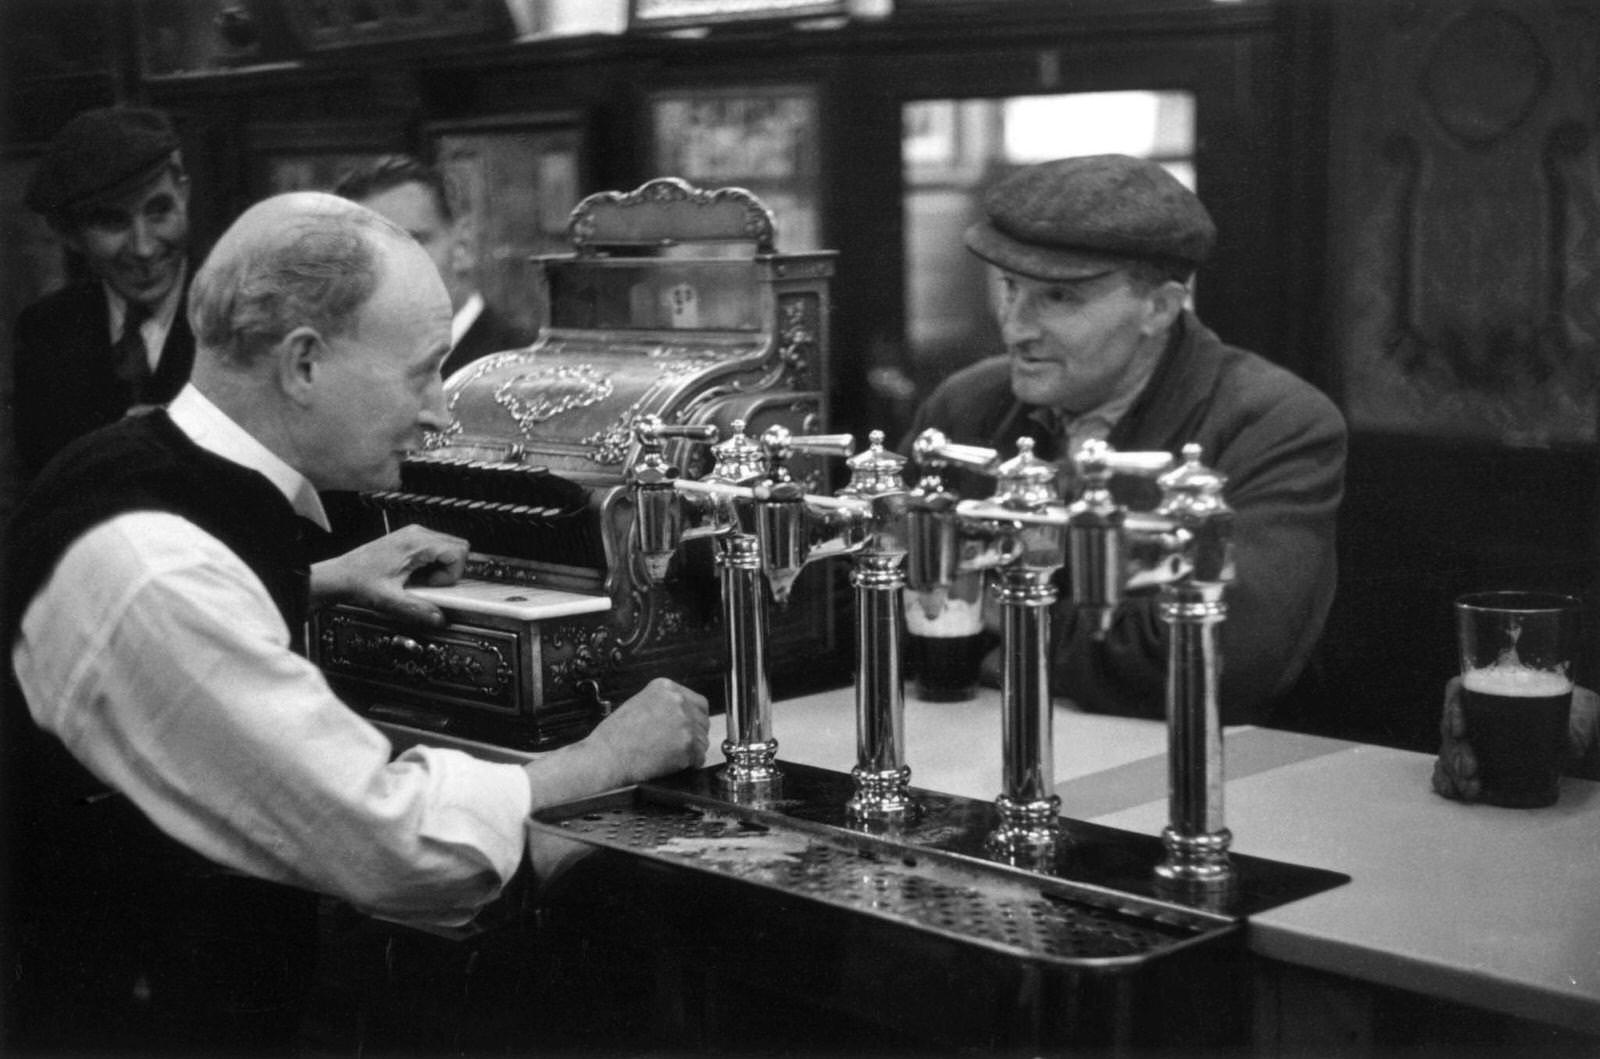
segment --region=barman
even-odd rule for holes
[[[707,701],[665,679],[653,682],[579,742],[519,766],[421,746],[392,759],[388,739],[338,700],[298,647],[309,606],[345,599],[434,625],[439,611],[403,590],[407,581],[450,582],[463,570],[467,542],[413,526],[307,569],[304,549],[325,523],[317,491],[395,488],[402,456],[446,423],[439,367],[450,347],[450,300],[427,253],[401,229],[361,206],[330,195],[299,192],[254,205],[224,234],[194,280],[188,311],[198,345],[192,380],[165,409],[126,418],[67,447],[24,497],[10,531],[5,561],[4,639],[20,691],[3,708],[5,862],[4,1044],[20,1052],[173,1055],[289,1054],[312,967],[318,893],[394,919],[462,924],[498,895],[529,856],[525,822],[533,808],[701,763],[707,742]]]
[[[1186,306],[1191,278],[1215,244],[1216,227],[1200,199],[1156,162],[1117,154],[1064,158],[1020,168],[991,187],[983,197],[984,218],[965,232],[967,249],[990,265],[1004,351],[947,378],[919,409],[901,451],[926,427],[939,428],[953,441],[1015,454],[1018,437],[1032,437],[1038,457],[1063,464],[1089,439],[1105,440],[1117,450],[1179,453],[1187,442],[1199,443],[1205,463],[1227,476],[1223,497],[1234,510],[1235,580],[1226,592],[1228,615],[1221,628],[1223,721],[1262,722],[1304,669],[1326,621],[1336,584],[1335,523],[1342,492],[1347,440],[1344,420],[1332,401],[1310,384],[1253,353],[1226,344]],[[1094,712],[1156,717],[1163,714],[1167,631],[1153,591],[1128,594],[1104,639],[1066,603],[1056,609],[1052,689]],[[1155,482],[1117,475],[1110,484],[1115,499],[1138,511],[1152,509],[1160,498]],[[963,493],[976,497],[993,491],[993,481],[956,475]]]

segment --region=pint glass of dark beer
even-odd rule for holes
[[[909,591],[905,593],[906,623],[905,664],[914,679],[914,693],[924,701],[957,701],[973,698],[977,692],[985,642],[982,612],[983,575],[978,573],[961,574],[942,596],[936,597]]]
[[[1537,807],[1555,804],[1567,749],[1573,666],[1580,642],[1581,606],[1576,598],[1550,593],[1505,591],[1467,594],[1455,602],[1462,683],[1462,701],[1467,738],[1478,761],[1482,801],[1512,807]]]

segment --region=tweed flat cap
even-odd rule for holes
[[[1120,260],[1133,259],[1196,267],[1203,262],[1215,241],[1216,227],[1200,200],[1157,162],[1121,155],[1096,155],[1068,158],[1028,166],[1005,177],[987,191],[982,201],[987,219],[968,228],[965,245],[978,256],[1007,270],[1045,280],[1081,279],[1115,270]]]
[[[110,107],[89,110],[75,116],[56,134],[36,166],[25,194],[26,205],[48,217],[115,189],[154,168],[182,144],[166,115],[153,109],[129,107]]]

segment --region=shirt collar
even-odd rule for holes
[[[176,283],[144,324],[142,329],[158,328],[157,334],[164,335],[169,331],[175,319],[187,282],[187,261],[180,266],[180,273]],[[128,308],[128,301],[107,284],[102,284],[108,301],[110,322],[110,333],[113,343],[120,336]]]
[[[460,341],[466,332],[480,316],[485,306],[484,300],[480,292],[474,291],[452,317],[451,338],[452,347]]]
[[[194,443],[216,455],[261,473],[285,496],[298,514],[328,531],[330,524],[319,495],[309,480],[271,451],[219,408],[191,384],[186,384],[166,409],[174,422]]]

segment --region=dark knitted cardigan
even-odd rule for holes
[[[37,727],[13,678],[0,711],[0,757],[5,835],[4,972],[7,1040],[19,1047],[77,1045],[123,1051],[275,1050],[290,1034],[314,961],[316,896],[307,892],[248,878],[211,863],[159,830],[127,798],[108,790],[51,735]],[[46,468],[25,496],[8,530],[4,564],[3,627],[7,666],[23,614],[70,545],[88,530],[125,512],[164,511],[185,518],[227,545],[260,577],[299,644],[306,616],[309,584],[300,518],[265,476],[199,448],[165,414],[158,411],[125,419],[77,440]]]

